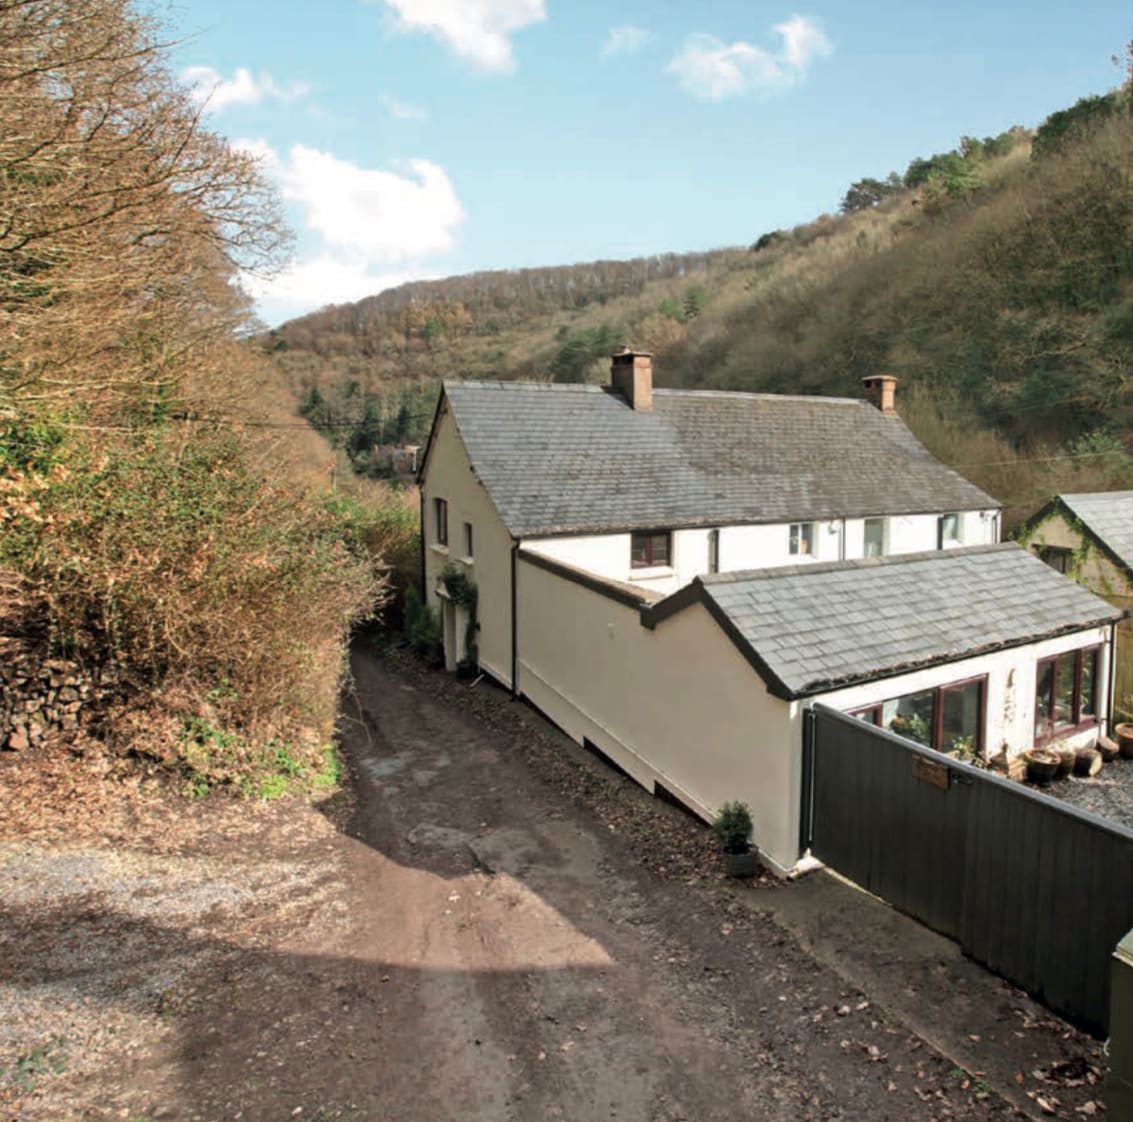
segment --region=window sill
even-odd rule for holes
[[[1055,743],[1060,740],[1094,729],[1098,727],[1097,717],[1086,720],[1078,724],[1057,729],[1052,732],[1041,737],[1036,736],[1033,744],[1037,747]]]
[[[670,566],[654,566],[634,569],[630,570],[629,581],[643,581],[674,577],[677,572]]]
[[[447,557],[451,554],[448,546],[440,543],[431,543],[429,548],[433,552],[439,555]]]
[[[459,558],[460,562],[466,566],[470,567],[474,566],[474,558],[471,556],[464,556]]]

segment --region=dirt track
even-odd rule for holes
[[[704,829],[548,736],[516,706],[474,704],[476,694],[429,674],[356,655],[357,700],[344,712],[344,742],[356,773],[353,797],[317,811],[297,802],[257,808],[215,802],[134,811],[134,821],[91,842],[0,845],[0,991],[19,1017],[10,1043],[0,1022],[0,1065],[57,1029],[68,1059],[66,1071],[0,1087],[0,1120],[305,1119],[423,1122],[567,1119],[724,1120],[1009,1118],[1015,1115],[980,1077],[958,1069],[808,954],[755,903],[785,890],[770,883],[740,890],[718,877]]]

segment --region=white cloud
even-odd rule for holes
[[[780,49],[773,51],[741,41],[727,44],[712,36],[701,34],[690,36],[666,70],[677,75],[683,87],[696,97],[712,100],[720,100],[756,90],[784,89],[795,85],[803,79],[812,61],[830,54],[834,48],[818,22],[807,17],[795,15],[786,21],[775,25],[772,30],[781,40]]]
[[[637,53],[648,43],[652,36],[650,31],[630,25],[614,26],[609,31],[601,53],[607,57],[622,54],[630,54]]]
[[[408,32],[424,32],[436,36],[457,54],[485,70],[501,72],[511,70],[514,65],[510,36],[524,27],[547,19],[546,0],[382,0],[397,13],[397,29]]]
[[[327,253],[311,259],[294,260],[278,275],[268,278],[245,275],[241,282],[247,292],[261,307],[265,319],[275,322],[282,318],[318,309],[329,304],[350,303],[413,280],[429,279],[430,274],[416,271],[384,272],[376,271],[363,260],[343,260]]]
[[[367,169],[316,149],[297,144],[283,157],[262,140],[240,140],[234,146],[258,158],[265,172],[278,183],[282,197],[298,209],[300,241],[313,242],[312,253],[296,258],[280,275],[269,279],[246,277],[243,285],[256,301],[284,314],[360,299],[396,284],[436,274],[427,264],[430,258],[451,249],[465,212],[444,169],[428,160],[412,160],[398,170]]]
[[[379,95],[379,102],[387,111],[392,118],[403,120],[423,120],[427,118],[427,113],[424,108],[411,104],[402,102],[388,95]]]
[[[262,72],[256,77],[248,68],[238,67],[231,78],[226,79],[212,67],[194,66],[181,71],[181,80],[190,87],[191,96],[200,104],[207,103],[209,108],[217,113],[230,105],[257,104],[268,98],[288,102],[296,100],[310,92],[309,83],[295,82],[288,86],[279,86],[268,72]]]

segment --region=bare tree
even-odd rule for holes
[[[271,270],[287,242],[275,198],[251,159],[202,126],[199,107],[169,73],[155,25],[134,12],[128,0],[0,0],[0,394],[25,408],[69,402],[102,409],[153,400],[177,385],[185,371],[207,361],[208,344],[230,336],[247,314],[247,303],[233,283],[240,270]]]

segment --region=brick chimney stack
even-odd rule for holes
[[[868,400],[886,416],[896,416],[895,403],[895,390],[897,379],[889,375],[875,375],[863,379],[863,386]]]
[[[611,357],[611,387],[623,396],[632,409],[636,411],[651,411],[653,406],[652,379],[652,357],[649,353],[634,352],[628,345],[624,345],[620,351]]]

